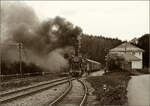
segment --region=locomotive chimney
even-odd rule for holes
[[[81,45],[81,35],[80,35],[78,36],[77,36],[75,44],[75,56],[79,56]]]

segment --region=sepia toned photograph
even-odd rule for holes
[[[1,0],[0,3],[0,106],[150,106],[150,69],[149,56],[150,52],[149,47],[150,32],[149,27],[150,19],[149,15],[150,9],[150,0],[143,0],[139,1],[133,0],[113,0],[115,1],[107,0],[95,0],[87,1],[83,0],[79,1],[72,0],[62,1],[49,0],[45,1],[19,0]]]

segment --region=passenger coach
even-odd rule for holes
[[[101,68],[101,63],[99,63],[99,62],[88,59],[87,60],[87,71],[88,73],[100,70]]]

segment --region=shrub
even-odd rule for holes
[[[20,74],[20,69],[19,66],[20,68],[20,63],[18,62],[17,61],[12,63],[8,62],[7,63],[3,61],[1,61],[1,71],[2,69],[1,74],[4,75],[19,74]],[[28,64],[24,62],[22,62],[22,72],[25,73],[32,73],[37,72],[41,72],[44,70],[42,68],[32,63],[28,63]]]
[[[123,70],[123,66],[125,63],[125,59],[122,57],[116,54],[109,54],[107,57],[107,67],[109,71],[119,70]]]
[[[150,74],[150,69],[148,68],[144,68],[144,69],[139,72],[141,72],[145,74]]]

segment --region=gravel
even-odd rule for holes
[[[93,87],[92,87],[90,83],[85,80],[85,83],[88,88],[88,92],[87,101],[86,102],[87,106],[93,106],[99,102],[96,100],[96,95],[93,94],[94,90],[95,91]]]
[[[63,102],[61,102],[56,106],[79,106],[80,103],[84,94],[83,90],[83,86],[80,84],[82,83],[80,83],[76,80],[73,81],[73,86],[71,90],[62,101]]]
[[[38,76],[25,78],[19,79],[15,79],[8,81],[2,81],[1,84],[1,89],[0,87],[1,92],[4,92],[14,90],[20,88],[26,87],[31,85],[39,83],[39,82],[52,80],[60,77],[57,76],[56,78],[56,75],[46,75],[44,76]]]
[[[58,96],[67,88],[69,84],[67,83],[68,84],[63,84],[49,89],[35,94],[27,96],[23,98],[20,98],[14,101],[9,102],[4,104],[1,104],[1,106],[48,106],[48,104]]]

